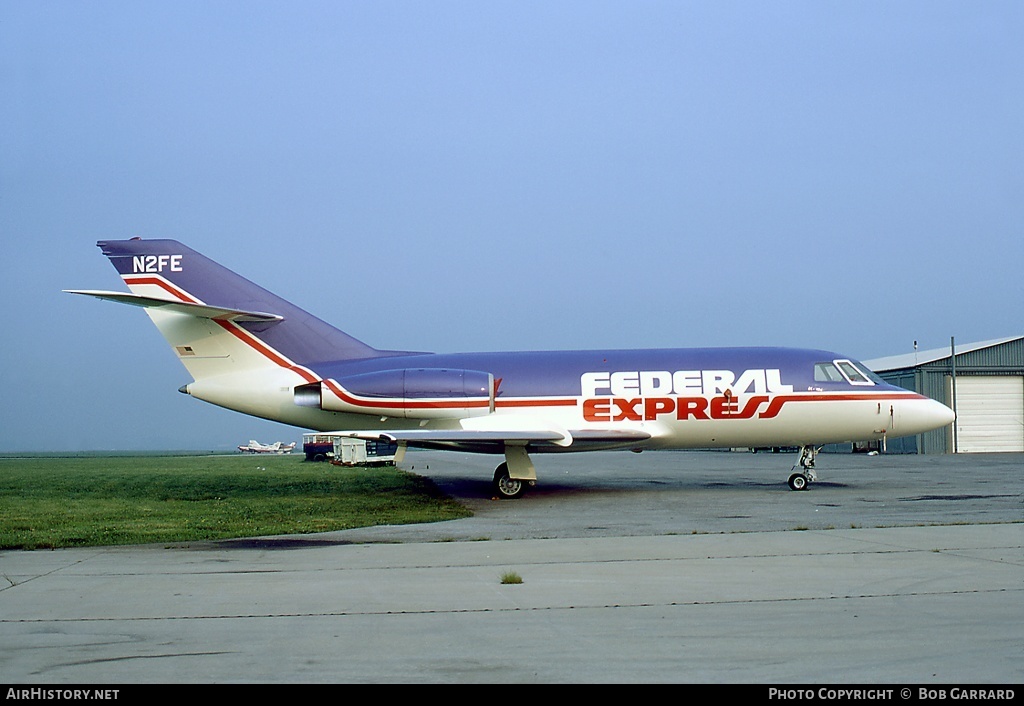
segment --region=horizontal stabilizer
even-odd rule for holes
[[[270,313],[244,311],[233,309],[140,295],[132,293],[95,290],[62,290],[68,293],[85,295],[105,300],[147,308],[159,308],[165,311],[171,311],[201,318],[242,322],[253,322],[274,323],[282,321],[283,317]]]

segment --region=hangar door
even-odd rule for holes
[[[1024,452],[1024,376],[957,376],[957,444],[959,452]]]

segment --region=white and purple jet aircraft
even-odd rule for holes
[[[710,348],[547,352],[433,353],[379,350],[359,341],[176,241],[136,239],[98,242],[131,292],[65,290],[143,307],[193,378],[181,391],[215,405],[294,426],[413,447],[503,454],[506,460],[495,470],[494,487],[498,497],[516,498],[537,479],[530,453],[581,451],[793,446],[801,449],[788,484],[799,491],[815,480],[814,459],[820,445],[914,435],[952,424],[954,412],[937,401],[886,383],[851,357],[826,351],[783,348]]]

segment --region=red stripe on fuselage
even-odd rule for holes
[[[772,398],[767,408],[757,416],[765,419],[776,417],[787,402],[824,402],[847,401],[891,401],[907,399],[925,399],[921,394],[909,392],[905,394],[895,393],[825,393],[805,395],[778,395]]]
[[[776,418],[787,403],[798,402],[832,403],[837,402],[878,402],[880,414],[882,401],[893,402],[900,400],[924,399],[920,394],[909,392],[904,394],[889,392],[867,393],[843,392],[830,393],[819,392],[808,394],[795,394],[736,396],[727,395],[715,396],[637,397],[633,398],[601,397],[588,398],[582,401],[584,421],[601,423],[653,421],[668,417],[680,422],[689,421],[771,419]]]
[[[226,331],[261,354],[272,362],[301,376],[305,381],[310,383],[318,381],[318,377],[308,370],[295,364],[265,344],[259,339],[232,322],[219,319],[213,320]]]
[[[265,344],[259,339],[233,322],[221,319],[211,319],[229,333],[262,355],[275,364],[299,375],[307,382],[317,382],[319,378],[308,370],[295,364]],[[195,298],[163,278],[150,276],[123,276],[125,283],[129,285],[153,285],[159,287],[168,293],[182,301],[188,303],[203,305],[205,302]]]

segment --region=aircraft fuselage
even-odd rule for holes
[[[268,403],[256,387],[231,383],[228,395],[205,395],[202,385],[189,384],[189,393],[220,405],[252,413],[277,410],[264,416],[323,431],[342,429],[381,432],[399,429],[458,429],[462,418],[487,415],[526,418],[542,426],[574,431],[638,432],[635,438],[620,441],[604,439],[566,446],[533,444],[531,451],[572,451],[614,447],[651,449],[780,446],[867,440],[923,433],[950,416],[947,407],[917,394],[871,378],[859,382],[815,379],[815,366],[850,360],[828,351],[779,348],[706,348],[682,349],[448,354],[426,354],[309,365],[308,369],[325,382],[324,394],[340,398],[335,410],[297,406],[293,390],[306,382],[306,377],[281,369],[295,384],[276,385],[276,401]],[[441,395],[363,394],[347,389],[345,382],[385,371],[487,371],[497,383],[494,396]],[[438,446],[465,446],[470,442],[444,444]]]

